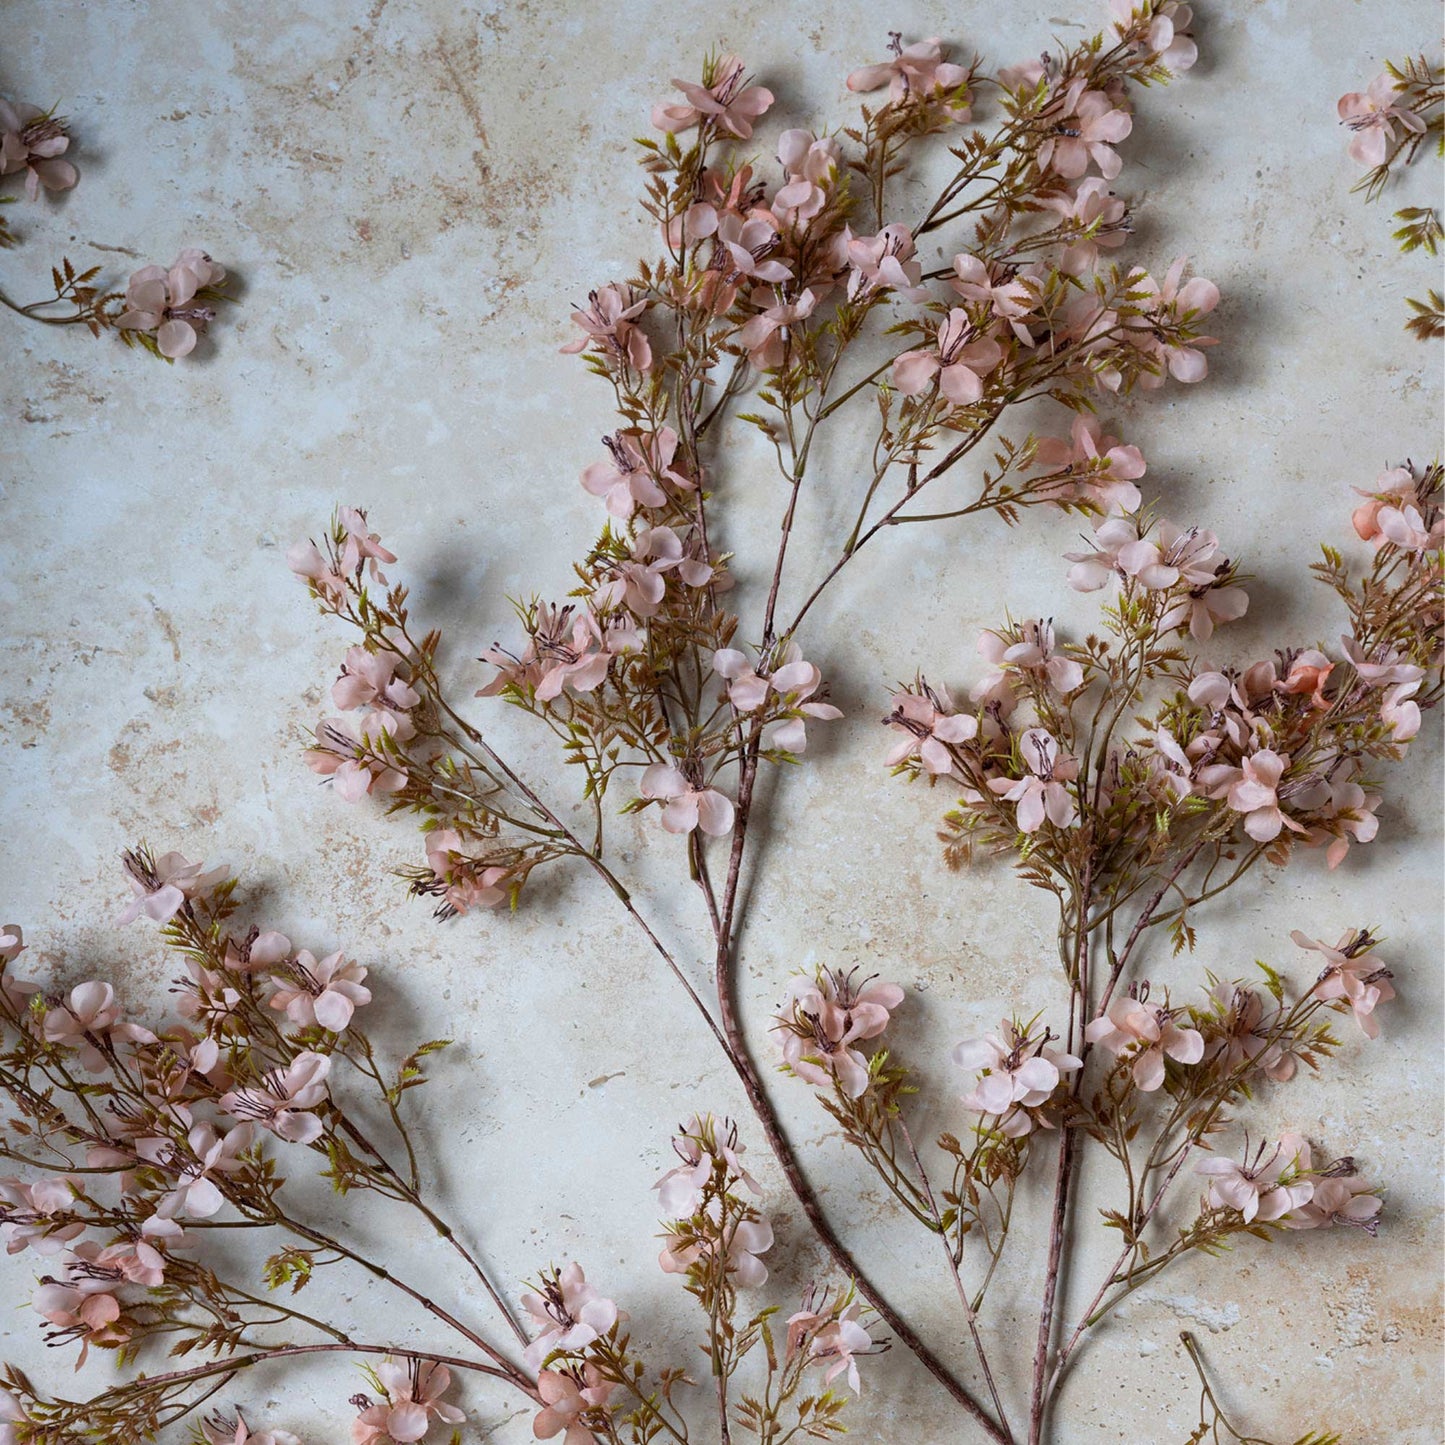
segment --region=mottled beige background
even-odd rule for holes
[[[0,259],[7,289],[38,291],[52,251],[118,275],[198,243],[241,277],[245,299],[193,361],[168,368],[118,346],[3,319],[4,910],[32,936],[31,964],[66,980],[105,969],[137,997],[157,996],[172,968],[142,929],[120,934],[117,852],[136,837],[230,863],[261,892],[265,921],[316,947],[344,944],[370,966],[388,1039],[455,1034],[459,1047],[426,1097],[428,1153],[483,1254],[511,1281],[573,1253],[627,1310],[657,1364],[690,1360],[681,1291],[657,1271],[650,1186],[665,1162],[669,1127],[695,1109],[742,1107],[718,1054],[600,888],[582,876],[542,886],[519,915],[436,926],[387,873],[420,855],[412,833],[318,789],[297,755],[343,647],[287,578],[282,552],[343,501],[367,505],[414,585],[417,614],[451,629],[459,689],[480,679],[469,657],[506,630],[508,593],[562,590],[600,515],[575,482],[608,422],[604,392],[558,351],[570,302],[626,269],[648,238],[627,211],[647,109],[714,39],[743,51],[781,98],[780,122],[844,121],[843,73],[880,55],[888,29],[950,37],[1009,62],[1100,22],[1095,6],[953,4],[569,3],[96,3],[14,0],[5,9],[0,89],[71,114],[82,184],[62,201],[13,208],[28,245]],[[1281,640],[1336,642],[1339,615],[1303,577],[1319,538],[1342,541],[1351,493],[1389,462],[1439,445],[1440,352],[1403,336],[1404,295],[1429,285],[1429,262],[1392,255],[1386,207],[1360,204],[1333,104],[1393,56],[1439,39],[1432,3],[1236,3],[1200,7],[1201,65],[1177,87],[1144,97],[1119,186],[1139,203],[1135,257],[1161,269],[1183,250],[1223,289],[1210,381],[1114,408],[1169,515],[1213,527],[1260,575],[1249,620],[1224,638],[1228,657]],[[1357,1444],[1440,1440],[1441,753],[1434,722],[1392,780],[1379,840],[1331,876],[1318,856],[1254,879],[1203,924],[1199,956],[1157,976],[1191,979],[1267,957],[1306,978],[1288,931],[1382,925],[1401,996],[1369,1049],[1352,1030],[1334,1077],[1269,1095],[1256,1128],[1294,1124],[1389,1183],[1388,1222],[1378,1241],[1336,1230],[1181,1268],[1145,1292],[1088,1352],[1069,1391],[1059,1442],[1182,1442],[1195,1416],[1179,1328],[1200,1333],[1228,1398],[1260,1432],[1285,1438],[1327,1421]],[[1008,609],[1093,620],[1061,583],[1073,522],[1039,516],[1027,526],[891,536],[839,586],[810,643],[849,715],[785,785],[746,939],[747,1022],[761,1046],[785,974],[816,962],[862,963],[910,986],[898,1037],[930,1082],[920,1133],[963,1124],[946,1049],[1009,1010],[1057,1005],[1047,908],[994,867],[949,876],[933,843],[934,800],[888,782],[876,720],[887,684],[919,665],[955,684],[974,676],[973,637]],[[902,1227],[798,1086],[776,1085],[828,1208],[941,1351],[962,1352],[957,1309],[926,1240]],[[970,1439],[902,1350],[873,1363],[852,1438],[865,1443]],[[667,935],[692,959],[704,945],[676,847],[649,824],[622,819],[613,835]],[[273,1422],[336,1441],[354,1375],[324,1368],[247,1382],[277,1399]],[[1024,1240],[992,1306],[1008,1390],[1021,1392],[1038,1284]],[[819,1258],[776,1170],[762,1163],[786,1305]],[[798,555],[815,566],[858,475],[845,441],[828,452]],[[515,1398],[467,1385],[475,1437],[507,1444],[531,1438]],[[0,1351],[68,1387],[66,1362],[41,1350],[30,1313],[0,1309]],[[358,1282],[335,1299],[339,1317],[369,1334],[400,1326],[393,1300]],[[482,1310],[445,1260],[408,1232],[390,1240],[445,1297]],[[744,443],[723,491],[777,514],[763,455]],[[730,527],[743,583],[758,582],[773,523]],[[546,758],[516,717],[491,712],[498,738],[528,764]],[[0,1299],[25,1299],[29,1257],[0,1265]],[[365,1215],[356,1228],[381,1248],[385,1222]],[[1403,194],[1427,200],[1434,178],[1420,173]],[[407,1316],[407,1338],[437,1337]]]

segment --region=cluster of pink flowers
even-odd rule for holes
[[[153,334],[158,353],[170,361],[190,354],[216,314],[215,301],[227,272],[201,249],[186,248],[169,268],[149,264],[130,275],[125,300],[125,307],[115,323],[120,329]]]
[[[1361,1228],[1373,1235],[1383,1201],[1360,1176],[1352,1159],[1346,1157],[1316,1171],[1310,1142],[1300,1135],[1285,1132],[1276,1143],[1262,1143],[1242,1162],[1215,1156],[1196,1164],[1196,1173],[1209,1179],[1208,1201],[1212,1207],[1238,1211],[1244,1223],[1275,1223],[1290,1229],[1327,1228],[1337,1224]]]
[[[795,977],[788,986],[786,1010],[776,1018],[784,1063],[794,1074],[817,1087],[838,1088],[848,1099],[857,1099],[870,1087],[869,1061],[854,1045],[879,1037],[889,1024],[891,1012],[903,1003],[903,990],[895,984],[856,979],[857,970],[824,969],[813,976]]]
[[[1198,1063],[1204,1058],[1205,1048],[1203,1035],[1196,1028],[1180,1026],[1176,1021],[1179,1012],[1165,1003],[1161,1005],[1149,1002],[1147,986],[1138,986],[1127,996],[1114,1001],[1104,1015],[1088,1024],[1084,1036],[1087,1043],[1101,1045],[1122,1060],[1127,1060],[1134,1083],[1142,1092],[1155,1092],[1165,1083],[1167,1059],[1186,1066]]]
[[[887,1345],[874,1339],[863,1319],[863,1307],[851,1290],[841,1294],[810,1287],[801,1302],[801,1308],[788,1318],[786,1353],[789,1361],[804,1353],[809,1362],[822,1369],[825,1388],[844,1373],[855,1395],[861,1394],[861,1381],[857,1363],[859,1357],[880,1353]]]
[[[78,172],[70,161],[63,159],[71,141],[65,119],[26,103],[15,103],[0,96],[0,176],[24,172],[27,199],[35,200],[41,188],[54,192],[69,189],[77,184]]]
[[[1431,496],[1422,494],[1420,481],[1409,464],[1384,470],[1370,490],[1356,489],[1368,500],[1354,510],[1351,520],[1357,535],[1378,549],[1390,545],[1409,552],[1419,553],[1438,550],[1445,545],[1445,515],[1442,511],[1438,494]]]

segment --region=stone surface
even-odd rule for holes
[[[519,914],[436,926],[388,872],[420,856],[414,834],[315,787],[298,754],[345,644],[288,580],[282,553],[342,501],[365,505],[400,557],[418,615],[448,629],[459,691],[480,679],[470,656],[508,630],[508,594],[561,591],[599,516],[574,479],[608,422],[604,392],[558,351],[571,301],[629,267],[648,237],[626,208],[638,180],[630,150],[651,105],[715,38],[750,57],[791,123],[844,122],[843,74],[880,53],[888,29],[947,36],[1008,60],[1099,23],[1092,5],[897,4],[585,3],[140,3],[14,0],[6,8],[5,89],[73,116],[81,186],[58,202],[10,210],[28,244],[2,259],[7,291],[39,291],[52,252],[123,274],[197,243],[238,274],[245,299],[191,361],[168,368],[118,346],[3,319],[3,576],[4,908],[32,937],[31,965],[62,981],[106,971],[134,998],[160,998],[172,966],[142,929],[118,933],[118,850],[136,838],[234,865],[269,923],[318,949],[342,943],[371,968],[388,1041],[455,1035],[459,1046],[419,1102],[442,1195],[501,1277],[515,1281],[572,1254],[627,1308],[655,1363],[694,1363],[681,1291],[656,1269],[651,1184],[666,1163],[668,1129],[695,1109],[745,1110],[717,1052],[604,892],[580,876],[541,889]],[[1201,65],[1178,86],[1144,95],[1119,186],[1139,203],[1133,257],[1161,270],[1183,251],[1223,289],[1209,382],[1114,407],[1168,512],[1214,528],[1259,576],[1250,617],[1222,640],[1231,657],[1279,636],[1333,643],[1340,619],[1305,571],[1320,539],[1343,542],[1350,497],[1389,461],[1439,445],[1440,353],[1403,335],[1404,297],[1430,285],[1430,263],[1392,254],[1387,206],[1355,198],[1334,100],[1439,33],[1436,6],[1271,1],[1200,7]],[[1350,1441],[1420,1445],[1440,1439],[1441,744],[1434,724],[1390,778],[1380,838],[1331,875],[1316,855],[1252,880],[1201,925],[1198,955],[1155,974],[1189,980],[1267,958],[1306,979],[1288,931],[1382,925],[1401,996],[1373,1047],[1352,1033],[1332,1074],[1269,1094],[1253,1118],[1256,1132],[1292,1123],[1389,1183],[1388,1222],[1377,1241],[1337,1230],[1179,1267],[1102,1331],[1069,1389],[1058,1442],[1183,1441],[1196,1394],[1176,1336],[1189,1327],[1254,1432],[1285,1439],[1328,1421]],[[781,789],[745,940],[746,1021],[761,1053],[784,976],[816,962],[858,963],[910,986],[898,1031],[927,1080],[919,1132],[962,1126],[946,1050],[1005,1012],[1057,1005],[1048,908],[994,867],[949,874],[933,842],[935,799],[889,782],[875,720],[887,684],[920,666],[955,684],[974,673],[973,637],[1007,610],[1091,625],[1057,561],[1077,527],[1040,515],[1012,534],[993,524],[889,540],[840,585],[810,644],[848,715]],[[962,1359],[957,1309],[925,1240],[903,1228],[799,1086],[774,1085],[828,1209],[931,1341]],[[872,1365],[851,1438],[864,1442],[967,1440],[928,1378],[898,1349]],[[702,958],[701,920],[674,846],[647,822],[619,819],[612,836],[660,927],[688,959]],[[335,1440],[356,1377],[340,1366],[270,1374],[242,1394],[312,1441]],[[993,1301],[1006,1390],[1019,1394],[1031,1350],[1038,1264],[1022,1234]],[[745,586],[766,567],[776,506],[760,452],[741,445],[730,485],[755,511],[729,528]],[[779,1174],[761,1160],[783,1308],[821,1260]],[[402,1255],[417,1277],[484,1314],[438,1247],[363,1210],[358,1236]],[[417,1341],[437,1336],[363,1281],[317,1285],[343,1322]],[[839,443],[802,525],[799,556],[819,564],[856,471]],[[27,1313],[0,1309],[0,1351],[61,1389],[74,1383]],[[511,1445],[532,1437],[516,1400],[467,1385],[474,1437]],[[488,725],[526,767],[546,769],[547,751],[508,714]],[[23,1298],[33,1259],[0,1264],[0,1299]],[[1425,166],[1399,195],[1426,202],[1437,179]]]

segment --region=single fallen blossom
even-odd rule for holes
[[[79,173],[71,162],[62,158],[71,141],[65,119],[26,103],[14,103],[0,96],[0,176],[25,172],[26,197],[33,202],[42,188],[53,193],[75,187]]]
[[[639,794],[646,800],[663,802],[662,825],[669,833],[689,833],[698,828],[712,836],[721,836],[731,831],[734,819],[734,805],[723,793],[692,779],[685,769],[659,761],[646,768],[639,783]]]
[[[125,298],[125,308],[115,323],[120,330],[154,334],[155,346],[160,355],[170,361],[188,355],[217,314],[213,302],[226,275],[224,269],[198,248],[184,249],[169,269],[154,265],[141,268],[130,277]]]
[[[1126,997],[1114,1000],[1105,1015],[1090,1021],[1085,1030],[1085,1040],[1091,1044],[1100,1044],[1121,1059],[1128,1059],[1135,1085],[1143,1092],[1154,1092],[1165,1082],[1165,1057],[1182,1064],[1197,1064],[1204,1056],[1204,1039],[1198,1030],[1177,1025],[1173,1009],[1148,1003],[1142,998]]]
[[[601,1297],[593,1286],[587,1283],[582,1267],[574,1261],[561,1268],[542,1275],[537,1289],[524,1295],[521,1304],[542,1331],[523,1351],[523,1359],[529,1369],[539,1370],[550,1354],[559,1351],[579,1351],[612,1329],[620,1317],[617,1307],[612,1301]]]

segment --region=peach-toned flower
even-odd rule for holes
[[[55,1254],[84,1231],[85,1225],[77,1220],[59,1224],[54,1217],[69,1212],[80,1190],[80,1182],[76,1177],[60,1175],[28,1181],[13,1177],[0,1177],[0,1238],[4,1241],[6,1252],[13,1255],[30,1248],[42,1256]]]
[[[677,766],[659,762],[645,769],[639,784],[639,792],[644,799],[663,801],[662,826],[666,831],[677,834],[689,833],[698,828],[712,836],[721,836],[731,831],[734,819],[734,805],[723,793],[690,778],[687,772]]]
[[[54,1329],[45,1337],[50,1344],[79,1340],[82,1345],[76,1368],[84,1364],[91,1344],[113,1349],[130,1339],[132,1325],[123,1317],[121,1305],[113,1295],[103,1290],[87,1293],[71,1285],[51,1281],[36,1291],[32,1304]]]
[[[285,1069],[276,1068],[267,1072],[259,1084],[226,1093],[217,1101],[221,1110],[237,1119],[254,1121],[286,1142],[308,1144],[319,1138],[324,1129],[321,1119],[309,1112],[328,1098],[327,1076],[331,1066],[330,1057],[311,1051],[304,1051],[297,1054]]]
[[[1140,506],[1141,496],[1135,482],[1145,474],[1146,464],[1138,447],[1121,445],[1117,438],[1104,435],[1098,419],[1081,413],[1072,424],[1069,440],[1052,437],[1041,438],[1036,445],[1034,458],[1037,465],[1062,474],[1067,490],[1058,500],[1086,497],[1106,512],[1136,512]]]
[[[1094,1020],[1085,1029],[1085,1040],[1091,1044],[1100,1044],[1118,1057],[1128,1059],[1135,1084],[1142,1092],[1154,1092],[1164,1083],[1166,1075],[1165,1057],[1182,1064],[1195,1064],[1204,1057],[1204,1040],[1198,1030],[1177,1026],[1173,1009],[1126,996],[1115,1000],[1104,1015]]]
[[[580,1351],[610,1330],[619,1318],[617,1305],[601,1296],[586,1280],[580,1264],[572,1261],[559,1270],[554,1270],[540,1278],[538,1289],[523,1296],[522,1306],[541,1328],[541,1333],[524,1349],[523,1358],[529,1369],[538,1370],[548,1356],[557,1351]]]
[[[1279,785],[1290,760],[1288,755],[1278,753],[1271,749],[1262,749],[1243,759],[1240,768],[1214,765],[1201,769],[1200,780],[1212,798],[1226,798],[1229,808],[1243,815],[1245,832],[1257,842],[1271,842],[1286,828],[1297,833],[1304,833],[1306,829],[1283,811],[1278,794]]]
[[[353,1445],[409,1445],[427,1436],[434,1418],[446,1424],[456,1424],[466,1419],[463,1411],[439,1398],[451,1387],[451,1373],[446,1365],[419,1360],[395,1361],[388,1357],[375,1366],[375,1376],[385,1394],[385,1400],[375,1403],[368,1401],[352,1424],[351,1437]]]
[[[168,852],[155,859],[143,848],[123,853],[122,863],[135,896],[117,920],[121,926],[143,916],[157,923],[168,923],[189,902],[203,900],[226,878],[227,869],[223,866],[207,871],[204,863],[189,863],[180,852]]]
[[[1372,951],[1376,941],[1368,931],[1347,931],[1335,946],[1331,947],[1296,930],[1291,933],[1292,940],[1301,948],[1319,952],[1327,961],[1311,992],[1311,996],[1326,1001],[1342,1000],[1347,1002],[1362,1032],[1371,1039],[1379,1036],[1379,1025],[1375,1013],[1378,1003],[1391,1001],[1396,995],[1391,982],[1392,973]]]
[[[1375,1192],[1375,1187],[1361,1177],[1354,1160],[1348,1156],[1337,1160],[1313,1176],[1313,1192],[1309,1200],[1279,1221],[1284,1227],[1302,1230],[1340,1226],[1358,1228],[1373,1236],[1377,1233],[1382,1200]]]
[[[1196,641],[1208,641],[1217,625],[1237,620],[1248,612],[1249,596],[1243,588],[1231,586],[1218,587],[1205,584],[1194,587],[1160,615],[1159,631],[1187,630]]]
[[[1383,687],[1419,682],[1425,671],[1420,666],[1403,662],[1399,652],[1384,643],[1378,643],[1368,649],[1353,637],[1342,634],[1341,641],[1344,652],[1361,682],[1374,687]]]
[[[154,333],[159,354],[171,360],[188,355],[217,313],[210,302],[227,274],[208,254],[196,248],[184,249],[169,269],[154,265],[143,267],[129,277],[124,310],[115,323],[119,328]]]
[[[1019,755],[1027,771],[1022,779],[994,778],[987,782],[990,790],[1017,804],[1016,823],[1021,832],[1035,832],[1046,819],[1057,827],[1072,827],[1079,818],[1072,793],[1066,785],[1078,776],[1077,759],[1059,752],[1057,741],[1045,729],[1033,728],[1024,732],[1019,740]]]
[[[1378,167],[1385,162],[1390,147],[1397,139],[1396,122],[1405,133],[1424,134],[1426,122],[1409,108],[1397,104],[1401,89],[1390,72],[1383,72],[1371,81],[1366,91],[1348,93],[1340,98],[1337,108],[1341,122],[1353,133],[1348,149],[1350,156],[1360,164],[1369,168]]]
[[[373,652],[359,646],[348,649],[338,680],[332,685],[332,698],[337,708],[350,709],[361,707],[389,708],[402,711],[415,707],[420,700],[418,694],[407,681],[396,676],[397,670],[405,666],[403,659],[394,652],[385,650]]]
[[[1245,1163],[1219,1157],[1208,1158],[1195,1165],[1195,1173],[1210,1179],[1209,1202],[1216,1208],[1227,1208],[1239,1211],[1245,1223],[1275,1221],[1308,1203],[1314,1191],[1314,1183],[1310,1176],[1310,1146],[1300,1135],[1286,1133],[1275,1145],[1262,1144]]]
[[[1146,25],[1138,42],[1141,48],[1157,56],[1159,62],[1177,76],[1193,67],[1198,57],[1197,44],[1186,32],[1193,20],[1192,7],[1177,0],[1156,0],[1152,5],[1139,0],[1110,0],[1110,9],[1115,18],[1115,30],[1121,37],[1128,34],[1137,24]]]
[[[42,1025],[43,1036],[48,1042],[75,1049],[83,1066],[91,1073],[101,1073],[108,1068],[106,1053],[117,1041],[156,1043],[156,1035],[141,1026],[122,1022],[123,1010],[111,984],[91,980],[73,988],[63,1000],[57,1000],[46,1009]]]
[[[891,367],[894,386],[904,395],[913,396],[926,392],[936,377],[941,395],[953,405],[972,405],[983,397],[985,377],[1003,360],[1003,349],[990,337],[977,335],[964,308],[954,307],[938,326],[935,348],[909,351],[896,358]]]
[[[492,908],[510,898],[519,876],[512,867],[475,858],[466,852],[460,833],[453,829],[439,829],[426,834],[426,859],[433,872],[433,883],[429,885],[424,878],[412,885],[415,893],[430,893],[443,898],[436,915],[442,918],[463,915],[473,907]]]
[[[778,147],[778,160],[789,180],[775,195],[769,209],[786,228],[799,229],[821,212],[835,183],[842,158],[839,142],[833,137],[815,138],[809,130],[789,129],[780,136]]]
[[[1183,282],[1187,259],[1182,257],[1175,260],[1161,286],[1146,273],[1135,273],[1130,279],[1131,290],[1145,293],[1142,315],[1128,319],[1126,336],[1131,344],[1157,360],[1159,373],[1143,372],[1138,382],[1146,390],[1162,385],[1164,369],[1180,383],[1195,383],[1207,376],[1207,360],[1202,349],[1217,344],[1216,337],[1194,336],[1187,341],[1165,339],[1163,333],[1185,324],[1192,328],[1199,318],[1215,310],[1221,296],[1215,284],[1199,276]]]
[[[767,1281],[769,1271],[758,1256],[773,1247],[774,1235],[770,1223],[765,1219],[748,1219],[734,1225],[727,1239],[727,1273],[735,1277],[737,1284],[747,1288],[757,1288]],[[701,1258],[713,1253],[715,1246],[711,1240],[700,1238],[690,1232],[669,1234],[658,1263],[666,1274],[683,1274]]]
[[[743,140],[751,138],[754,122],[772,106],[775,96],[766,88],[746,85],[746,68],[743,61],[734,55],[724,55],[711,64],[702,85],[673,78],[670,83],[683,92],[686,103],[659,103],[653,107],[651,120],[654,127],[668,133],[681,132],[702,122],[716,127],[719,132]]]
[[[534,1436],[538,1439],[552,1439],[563,1433],[563,1445],[593,1445],[595,1434],[580,1419],[587,1411],[605,1406],[615,1386],[606,1381],[594,1365],[586,1363],[580,1366],[570,1365],[540,1372],[536,1385],[543,1404],[533,1422]]]
[[[1291,656],[1287,676],[1276,684],[1276,690],[1285,695],[1309,695],[1313,707],[1326,711],[1331,704],[1322,691],[1335,666],[1326,655],[1314,649],[1305,649]]]
[[[1019,273],[1015,267],[991,267],[977,256],[961,252],[953,258],[954,279],[948,284],[965,300],[988,305],[993,316],[1007,322],[1015,335],[1026,345],[1033,346],[1033,337],[1021,320],[1038,307],[1041,297],[1039,280],[1033,276]]]
[[[565,354],[576,354],[591,345],[595,353],[611,364],[622,364],[640,372],[647,372],[652,364],[652,351],[646,335],[636,324],[636,319],[647,309],[648,301],[635,299],[629,285],[610,284],[589,292],[589,305],[585,308],[574,307],[571,320],[584,332],[583,336],[559,348]]]
[[[363,715],[355,729],[346,718],[324,719],[315,730],[316,746],[303,752],[303,759],[311,770],[331,780],[338,795],[346,802],[356,802],[368,794],[401,791],[407,784],[407,774],[380,753],[387,738],[404,741],[414,730],[410,721],[403,713],[373,711]]]
[[[678,443],[677,432],[665,425],[655,432],[623,431],[601,438],[612,460],[590,463],[581,474],[581,485],[591,494],[605,499],[608,512],[623,520],[630,518],[637,506],[663,507],[668,497],[661,483],[666,482],[681,490],[692,490],[696,484],[673,466]]]
[[[890,105],[935,104],[951,119],[962,122],[971,118],[971,108],[967,87],[970,76],[968,68],[945,61],[945,48],[940,38],[936,37],[903,47],[899,32],[890,34],[889,48],[895,57],[890,61],[868,66],[850,74],[846,82],[848,89],[855,92],[870,92],[888,85]]]
[[[41,186],[48,191],[59,191],[71,188],[77,183],[78,174],[72,163],[61,158],[71,145],[65,119],[26,103],[14,103],[0,97],[0,175],[14,174],[23,170],[26,174],[25,188],[28,200],[36,200]]]
[[[215,1215],[224,1205],[225,1197],[213,1178],[235,1173],[241,1168],[240,1156],[253,1145],[254,1135],[251,1124],[241,1123],[222,1135],[212,1124],[200,1123],[188,1129],[186,1150],[181,1150],[170,1139],[158,1138],[141,1142],[137,1147],[138,1154],[165,1169],[175,1180],[172,1188],[157,1204],[155,1212],[160,1219],[183,1217],[206,1219]]]
[[[738,332],[738,342],[747,351],[749,363],[759,370],[774,370],[782,366],[786,359],[793,326],[811,315],[816,305],[818,295],[811,289],[804,289],[794,300],[779,303],[750,318]]]
[[[304,948],[275,977],[276,989],[268,1001],[271,1008],[285,1011],[291,1022],[303,1027],[319,1027],[335,1033],[348,1027],[356,1008],[369,1003],[372,995],[362,982],[368,973],[366,968],[346,959],[340,950],[319,960]]]
[[[956,714],[946,689],[932,686],[920,680],[916,690],[905,689],[893,695],[891,711],[883,722],[904,735],[889,753],[885,761],[891,766],[898,766],[915,756],[930,774],[941,775],[951,771],[954,761],[949,747],[961,745],[978,735],[978,721],[972,714]]]
[[[1040,204],[1060,215],[1060,224],[1073,227],[1074,238],[1066,245],[1059,262],[1060,268],[1070,274],[1079,275],[1091,269],[1098,260],[1100,249],[1115,249],[1124,245],[1132,230],[1132,219],[1126,203],[1112,192],[1107,181],[1100,177],[1085,177],[1073,190],[1043,198]]]
[[[891,289],[910,301],[925,300],[929,292],[921,283],[921,264],[916,258],[914,241],[910,230],[897,222],[886,226],[873,237],[855,237],[847,231],[846,252],[849,269],[848,295],[851,300],[863,300],[882,290]]]
[[[1400,508],[1417,502],[1417,483],[1413,472],[1408,465],[1385,470],[1377,479],[1372,490],[1354,489],[1368,500],[1352,512],[1351,523],[1361,540],[1373,542],[1377,549],[1386,540],[1379,527],[1379,513],[1386,507]]]
[[[1132,129],[1132,117],[1104,92],[1087,89],[1087,80],[1082,76],[1070,83],[1058,109],[1049,112],[1055,126],[1039,149],[1038,163],[1043,169],[1051,168],[1067,179],[1083,178],[1092,160],[1104,178],[1112,180],[1121,172],[1122,162],[1113,146],[1127,137]]]
[[[200,1426],[202,1437],[207,1445],[302,1445],[298,1437],[288,1431],[271,1429],[257,1431],[251,1429],[238,1410],[235,1416],[227,1417],[217,1413],[202,1420]]]

